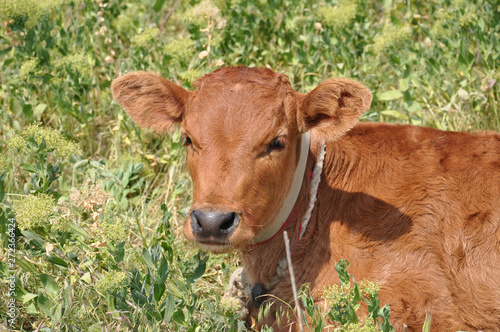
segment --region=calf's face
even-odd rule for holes
[[[196,90],[188,91],[152,73],[142,72],[129,73],[115,80],[112,86],[113,96],[138,125],[160,132],[168,131],[174,124],[180,124],[187,155],[187,164],[193,183],[193,204],[183,230],[187,238],[199,242],[204,249],[214,252],[223,252],[233,248],[241,248],[250,243],[264,229],[274,221],[291,187],[299,159],[301,135],[312,128],[325,140],[335,140],[353,127],[363,112],[368,109],[371,101],[371,93],[359,83],[344,79],[328,80],[306,95],[295,92],[291,87],[286,76],[264,69],[238,67],[220,69],[197,80],[194,84]]]

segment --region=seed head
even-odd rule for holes
[[[126,286],[127,280],[127,276],[126,272],[116,271],[110,271],[104,275],[97,283],[97,287],[100,291],[104,293],[115,294],[121,290],[122,288]]]
[[[18,227],[22,230],[30,230],[39,227],[50,227],[50,218],[52,217],[56,204],[53,198],[45,194],[41,194],[37,195],[30,195],[22,197],[22,198],[14,203],[15,214]]]

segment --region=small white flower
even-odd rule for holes
[[[54,249],[54,245],[48,242],[46,242],[46,255],[49,256],[50,256],[50,252]]]
[[[206,50],[202,51],[198,54],[199,59],[203,59],[208,56],[209,52]]]

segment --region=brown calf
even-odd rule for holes
[[[411,126],[376,123],[357,123],[359,118],[370,106],[371,95],[368,89],[356,82],[344,79],[328,80],[306,95],[293,91],[286,76],[268,70],[241,67],[220,69],[195,81],[196,90],[188,91],[154,74],[143,72],[130,73],[113,82],[113,96],[137,124],[163,133],[179,122],[186,147],[188,167],[193,181],[193,205],[183,231],[187,238],[196,241],[206,250],[219,253],[240,249],[248,278],[266,292],[288,301],[292,297],[289,279],[279,273],[277,266],[286,255],[281,231],[287,230],[293,246],[293,266],[298,284],[309,283],[314,297],[320,300],[323,288],[338,281],[333,263],[345,258],[352,264],[349,270],[358,280],[367,279],[376,281],[381,285],[380,300],[391,307],[391,322],[399,332],[406,323],[409,331],[421,331],[427,312],[433,315],[432,331],[500,331],[500,135],[493,133],[471,134]],[[320,171],[311,179],[311,173],[316,166]],[[322,144],[326,144],[326,155],[322,155]]]

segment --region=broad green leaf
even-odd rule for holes
[[[64,303],[63,301],[64,306],[61,309],[61,314],[65,314],[63,313],[69,308],[71,299],[71,285],[69,280],[67,278],[66,280],[66,286],[63,291],[63,295]]]
[[[6,172],[4,172],[0,174],[0,201],[1,203],[4,199],[5,195],[5,186],[4,179],[6,175]],[[0,211],[2,211],[1,209]]]
[[[34,165],[27,163],[21,163],[21,165],[20,165],[22,169],[31,173],[38,173],[39,171]]]
[[[35,233],[31,231],[25,230],[26,231],[22,231],[23,236],[30,241],[33,241],[41,248],[45,249],[46,245],[45,241],[39,236]]]
[[[406,119],[408,118],[406,114],[396,110],[384,110],[380,112],[380,114],[393,117],[397,119]]]
[[[201,261],[193,273],[191,280],[193,281],[201,277],[204,273],[206,269],[206,259],[205,259]]]
[[[22,300],[23,304],[27,304],[26,303],[39,296],[37,294],[29,293],[26,294],[22,296]]]
[[[153,6],[153,8],[155,12],[159,12],[163,6],[165,2],[165,0],[156,0],[156,1]]]
[[[165,312],[165,320],[167,324],[169,323],[172,318],[174,312],[176,307],[175,302],[174,296],[171,293],[167,295],[165,301],[166,301]]]
[[[390,315],[390,309],[388,305],[385,305],[384,307],[379,310],[378,316],[382,318],[383,320],[382,324],[381,325],[382,331],[387,332],[392,332],[395,330],[392,326],[389,321]]]
[[[30,104],[24,104],[22,108],[23,113],[26,118],[31,119],[33,116],[33,112],[32,105]]]
[[[60,303],[53,308],[53,313],[52,318],[56,321],[60,321],[62,312],[62,304]]]
[[[377,99],[381,101],[388,101],[398,99],[403,97],[403,94],[398,90],[389,90],[391,91],[387,91],[379,93],[376,94]]]
[[[339,262],[334,265],[336,271],[342,284],[349,285],[350,283],[350,278],[348,272],[346,271],[348,267],[348,265],[347,261],[343,260],[340,260]]]
[[[154,286],[154,297],[155,301],[159,301],[162,297],[165,291],[166,287],[165,282],[161,277],[157,276],[155,279]]]
[[[147,302],[148,304],[148,298],[143,294],[133,289],[132,288],[131,293],[132,297],[137,304],[141,306],[144,306]]]
[[[407,91],[409,87],[409,80],[407,79],[400,79],[399,82],[399,90],[405,92],[403,91]]]
[[[422,109],[422,107],[418,101],[412,101],[412,103],[408,105],[406,105],[406,108],[408,112],[413,113],[420,112]]]
[[[404,79],[408,79],[410,75],[411,71],[411,65],[409,64],[408,63],[405,67],[405,72],[404,70],[402,78]]]
[[[185,294],[181,288],[177,286],[181,285],[185,285],[177,279],[174,279],[174,283],[169,283],[168,286],[169,291],[174,294],[177,298],[183,299]]]
[[[12,48],[13,47],[10,47],[0,50],[0,57],[1,57],[9,53]],[[4,65],[5,66],[6,66],[5,62]]]
[[[68,265],[66,261],[59,257],[54,255],[51,252],[51,255],[47,257],[46,255],[46,260],[53,264],[66,268],[68,267]]]
[[[20,114],[22,111],[22,106],[21,101],[17,98],[12,98],[10,101],[10,109],[16,114]]]
[[[83,237],[88,239],[92,237],[91,235],[74,223],[69,223],[68,228],[69,231],[73,234],[77,236]]]
[[[388,17],[390,17],[391,10],[393,2],[392,0],[384,0],[383,2],[383,6],[385,14]]]
[[[33,111],[34,115],[37,119],[39,119],[47,107],[47,105],[43,103],[41,103],[35,107]]]
[[[38,277],[44,286],[45,290],[52,296],[54,297],[56,296],[59,289],[59,285],[56,282],[52,277],[52,276],[45,274],[40,274]]]
[[[358,284],[356,282],[352,290],[353,294],[353,302],[356,303],[360,302],[362,298],[362,295],[361,290]]]
[[[27,312],[31,314],[37,314],[39,313],[38,310],[37,310],[34,302],[31,302],[26,308]]]
[[[404,94],[404,105],[406,110],[410,113],[420,112],[422,109],[422,108],[419,102],[413,99],[409,91],[405,91]]]
[[[124,250],[125,243],[126,242],[122,241],[116,247],[113,253],[113,257],[116,263],[120,263],[123,259],[125,254],[125,248]]]
[[[39,292],[37,302],[40,309],[48,316],[52,318],[53,318],[53,303],[42,293],[44,292]]]
[[[162,255],[159,266],[158,267],[157,273],[161,279],[165,282],[168,276],[169,267],[168,262],[165,258],[164,255]]]
[[[16,265],[20,267],[24,272],[30,272],[36,274],[37,274],[40,272],[36,266],[30,262],[19,256],[17,257],[16,258]]]
[[[80,279],[88,284],[91,284],[92,280],[90,273],[91,272],[86,272]]]
[[[184,313],[180,307],[177,311],[175,311],[172,317],[173,321],[181,325],[185,325],[185,317]]]
[[[460,88],[457,93],[458,96],[460,100],[465,101],[467,101],[469,98],[469,94],[465,89],[461,88]]]
[[[157,270],[156,269],[155,265],[153,262],[150,252],[145,248],[143,248],[142,255],[142,261],[153,271]]]

